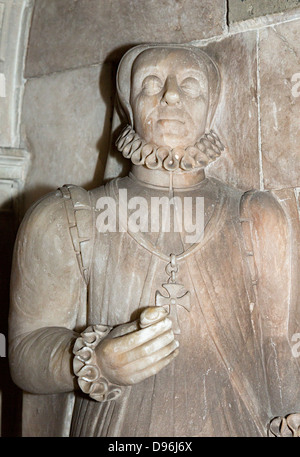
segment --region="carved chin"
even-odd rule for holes
[[[133,130],[131,126],[127,126],[122,132],[116,142],[117,147],[124,157],[130,159],[134,165],[143,165],[151,169],[157,169],[161,168],[170,171],[176,171],[177,169],[188,170],[203,168],[218,158],[224,149],[224,147],[216,133],[212,131],[204,135],[195,145],[186,147],[178,147],[173,148],[168,146],[159,146],[155,144],[147,142],[143,139]]]
[[[187,140],[185,135],[179,132],[178,133],[171,131],[164,131],[158,139],[157,143],[160,145],[166,146],[172,148],[172,149],[176,147],[185,148],[191,143]]]
[[[186,122],[180,120],[170,119],[159,119],[154,125],[152,129],[145,133],[145,141],[149,143],[154,144],[157,146],[166,146],[172,148],[186,148],[191,145],[196,143],[195,135],[191,133],[196,131],[194,124],[192,127]]]

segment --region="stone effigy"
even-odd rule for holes
[[[133,164],[129,176],[113,180],[105,185],[88,192],[76,186],[66,185],[37,202],[25,216],[16,241],[11,287],[10,332],[10,363],[13,379],[24,391],[43,395],[75,392],[69,436],[236,436],[299,435],[298,360],[293,355],[289,321],[298,317],[297,304],[291,298],[290,290],[292,263],[288,221],[279,203],[270,193],[257,191],[243,192],[205,175],[205,167],[223,153],[224,145],[212,126],[221,86],[221,74],[213,60],[200,49],[186,45],[141,45],[128,51],[120,63],[117,76],[117,88],[120,103],[129,123],[120,134],[116,144],[118,149]]]

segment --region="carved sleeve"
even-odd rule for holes
[[[291,323],[294,319],[297,312],[297,302],[293,299],[292,292],[293,265],[291,256],[292,242],[288,221],[283,210],[277,200],[269,192],[252,192],[244,196],[243,205],[248,205],[248,213],[250,217],[250,226],[255,266],[257,274],[257,283],[255,284],[259,314],[263,360],[265,368],[267,389],[270,402],[270,419],[276,416],[283,416],[300,411],[300,372],[299,361],[294,355],[292,350],[293,344],[293,335]]]
[[[53,192],[38,202],[26,215],[19,230],[15,246],[13,261],[11,285],[11,303],[9,321],[9,337],[10,367],[13,380],[21,389],[34,393],[53,393],[73,391],[75,383],[72,368],[72,346],[78,334],[75,330],[80,305],[84,299],[82,292],[86,288],[80,273],[69,233],[65,209],[60,192]]]

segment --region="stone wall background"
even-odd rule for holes
[[[21,215],[35,201],[46,193],[66,183],[73,183],[89,189],[102,184],[108,150],[112,147],[111,130],[115,94],[114,81],[117,63],[125,51],[133,45],[146,42],[191,42],[209,52],[219,64],[222,72],[223,87],[214,127],[227,147],[224,155],[208,169],[208,173],[244,190],[255,188],[274,192],[289,216],[292,231],[299,244],[300,182],[300,35],[300,2],[284,0],[253,1],[245,0],[35,0],[29,32],[28,46],[23,73],[24,90],[20,115],[20,147],[30,153],[30,165],[25,183]],[[117,162],[111,165],[112,172],[119,170]]]

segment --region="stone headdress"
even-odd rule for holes
[[[117,73],[117,93],[120,104],[132,127],[134,128],[132,110],[130,104],[131,76],[132,69],[135,59],[144,51],[152,49],[163,49],[167,48],[174,49],[184,49],[193,53],[199,61],[203,62],[206,68],[209,86],[209,101],[208,124],[207,128],[210,128],[218,102],[219,98],[221,83],[221,78],[219,70],[215,62],[204,52],[200,49],[192,45],[168,44],[147,44],[143,45],[139,45],[126,52],[126,53],[120,61]]]
[[[129,124],[122,132],[116,143],[118,149],[126,159],[130,159],[136,165],[144,165],[152,169],[162,167],[170,171],[174,171],[178,169],[189,170],[193,168],[204,167],[215,160],[219,157],[224,148],[216,133],[211,130],[212,123],[219,99],[221,87],[221,76],[217,65],[206,53],[197,47],[185,44],[144,44],[136,46],[127,51],[119,63],[116,80],[117,96],[118,105],[122,114],[126,117]],[[174,150],[167,151],[165,149],[155,147],[151,149],[134,131],[134,123],[132,109],[130,104],[130,100],[132,69],[136,58],[143,52],[147,50],[158,49],[181,49],[186,50],[194,54],[198,60],[205,65],[208,80],[209,104],[206,127],[206,132],[196,145],[192,145],[184,151],[182,160],[177,160]],[[128,167],[120,162],[117,157],[110,153],[108,157],[104,178],[108,179],[126,174]]]

